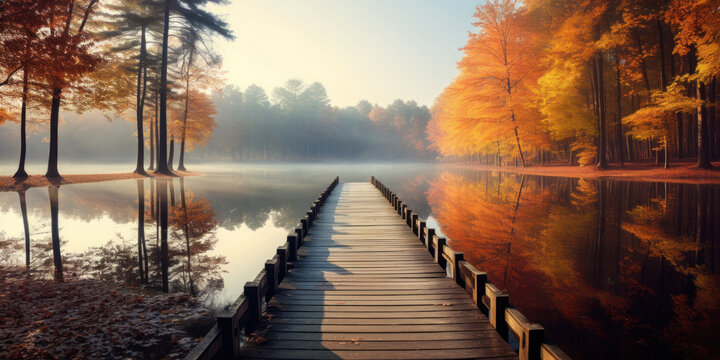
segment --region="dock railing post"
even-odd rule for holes
[[[488,311],[488,315],[490,322],[502,338],[507,341],[508,339],[508,328],[507,323],[505,320],[505,311],[509,304],[509,297],[507,293],[499,290],[499,289],[490,283],[486,283],[486,295],[489,299],[490,305]]]
[[[412,225],[411,225],[413,233],[416,235],[418,235],[418,221],[419,217],[417,214],[413,214],[412,217]]]
[[[283,279],[285,276],[287,272],[287,256],[288,258],[287,249],[283,246],[277,248],[277,252],[279,268],[278,277],[279,281]]]
[[[262,303],[258,286],[258,282],[247,282],[244,287],[244,294],[247,298],[249,302],[248,317],[248,322],[246,326],[246,334],[249,335],[257,326],[260,322],[262,318]]]
[[[295,235],[297,239],[297,248],[299,248],[301,247],[304,240],[304,236],[303,231],[301,226],[295,228]]]
[[[433,228],[427,228],[427,234],[423,237],[425,237],[425,245],[428,251],[432,253],[433,247],[432,249],[432,245],[433,237],[435,233],[435,229]]]
[[[412,230],[413,227],[412,222],[414,219],[413,212],[410,208],[406,209],[406,213],[405,217],[406,223]]]
[[[268,282],[269,286],[268,291],[266,295],[266,301],[269,301],[272,297],[277,291],[279,282],[278,273],[279,264],[278,263],[278,257],[276,254],[272,259],[265,261],[265,270],[267,274]]]
[[[289,245],[289,261],[293,262],[297,261],[297,253],[298,245],[297,236],[295,235],[288,235],[287,237],[287,241]]]

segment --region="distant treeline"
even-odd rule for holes
[[[270,97],[261,86],[252,85],[244,90],[231,86],[225,88],[214,98],[218,114],[215,119],[217,126],[207,147],[198,147],[190,156],[202,160],[230,160],[243,161],[341,159],[434,159],[435,154],[427,151],[428,143],[426,139],[425,129],[431,117],[428,106],[420,106],[414,101],[397,100],[384,108],[364,100],[353,107],[339,108],[331,105],[325,87],[319,83],[307,84],[300,80],[292,79],[273,91]]]

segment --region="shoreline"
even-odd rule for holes
[[[440,164],[443,166],[476,170],[497,171],[520,174],[577,178],[589,178],[634,181],[657,182],[687,183],[692,184],[720,184],[720,162],[713,162],[714,169],[700,169],[696,168],[695,162],[681,162],[671,163],[669,169],[664,169],[662,164],[658,164],[646,162],[641,163],[631,162],[621,167],[619,164],[608,164],[608,169],[601,171],[592,166],[583,166],[561,164],[533,165],[524,168],[511,166],[503,167],[479,164],[454,163]]]
[[[0,176],[0,192],[24,191],[31,188],[67,185],[120,180],[142,179],[155,178],[172,178],[171,176],[163,175],[157,175],[150,173],[146,176],[134,173],[109,173],[107,174],[75,174],[63,175],[60,177],[52,180],[42,175],[29,175],[26,179],[18,181],[11,176]],[[204,174],[200,172],[182,171],[174,170],[173,172],[177,177],[198,176]]]

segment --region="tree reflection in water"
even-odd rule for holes
[[[2,238],[2,245],[5,264],[14,264],[9,258],[20,258],[24,250],[25,266],[30,276],[44,278],[50,275],[58,281],[62,281],[68,276],[97,279],[134,287],[154,288],[166,292],[180,292],[190,294],[209,304],[217,293],[223,289],[222,268],[227,262],[223,255],[210,255],[217,243],[215,213],[207,199],[197,197],[185,188],[185,180],[179,179],[136,179],[137,201],[137,239],[126,239],[120,234],[103,245],[90,247],[82,253],[62,253],[62,247],[68,240],[63,240],[59,204],[64,192],[57,186],[48,187],[50,231],[50,239],[31,241],[26,196],[24,191],[18,193],[25,241],[24,249],[20,238]],[[104,213],[122,216],[126,204],[113,201],[109,196],[107,200],[94,206],[106,208]],[[167,192],[171,181],[180,181],[180,203],[173,206]],[[155,226],[156,232],[146,232],[147,226]],[[112,209],[114,205],[124,209]]]
[[[556,178],[483,172],[446,172],[431,182],[427,195],[434,216],[453,246],[480,269],[488,272],[489,280],[507,290],[514,305],[531,319],[545,326],[550,337],[575,358],[635,358],[720,357],[715,342],[720,332],[713,320],[720,314],[720,276],[716,263],[720,256],[720,223],[707,220],[717,216],[717,206],[720,202],[720,186],[672,184]]]

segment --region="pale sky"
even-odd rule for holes
[[[443,89],[457,74],[456,63],[462,57],[459,49],[466,43],[468,31],[472,30],[472,13],[481,0],[231,0],[231,4],[211,9],[228,20],[236,37],[233,42],[216,41],[216,50],[223,56],[227,83],[244,88],[253,83],[260,85],[269,93],[290,78],[298,78],[308,82],[319,81],[325,85],[333,104],[341,107],[354,105],[362,99],[384,106],[397,99],[412,100],[430,106]]]

